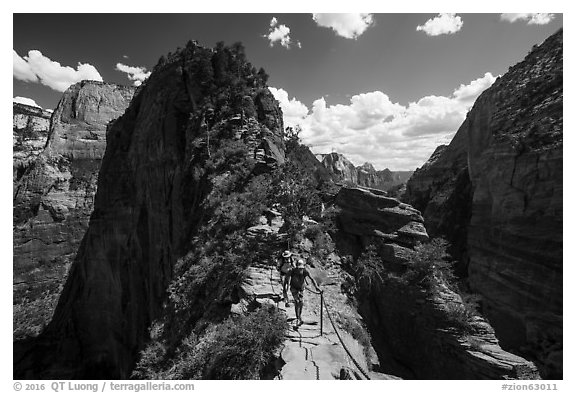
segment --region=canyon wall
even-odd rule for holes
[[[503,346],[535,359],[543,377],[562,378],[563,217],[563,33],[561,29],[530,52],[523,61],[512,67],[478,98],[450,145],[436,152],[428,163],[415,173],[408,183],[407,201],[422,209],[430,232],[456,241],[461,261],[466,265],[470,286],[484,297],[484,310]],[[464,227],[467,233],[465,244],[461,231]]]
[[[69,267],[87,227],[93,204],[99,170],[106,144],[106,131],[108,124],[123,113],[134,93],[134,89],[100,82],[84,81],[71,86],[63,95],[50,120],[46,112],[33,108],[43,113],[39,116],[24,118],[18,106],[14,108],[15,126],[26,123],[24,130],[14,141],[13,223],[14,304],[18,306],[15,310],[15,337],[35,335],[49,319]],[[42,318],[31,321],[37,317],[36,312],[41,312]]]

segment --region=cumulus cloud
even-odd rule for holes
[[[542,25],[547,24],[554,19],[554,13],[502,13],[501,16],[501,20],[507,21],[513,23],[519,20],[522,21],[527,21],[527,24],[533,24]]]
[[[444,34],[453,34],[461,30],[463,23],[461,17],[455,14],[447,13],[441,13],[436,17],[428,20],[422,25],[417,26],[416,31],[424,31],[427,35],[432,36],[436,36]]]
[[[27,56],[21,57],[13,50],[13,76],[17,79],[28,82],[39,82],[57,91],[62,92],[66,90],[69,86],[83,80],[91,80],[102,81],[103,79],[95,67],[89,64],[78,63],[76,69],[69,66],[62,66],[59,62],[53,61],[37,50],[30,50]]]
[[[273,17],[270,22],[270,26],[268,34],[262,35],[270,41],[270,46],[273,47],[275,43],[280,43],[280,45],[288,49],[289,49],[293,42],[290,36],[290,28],[283,24],[278,24],[277,18]],[[297,40],[296,45],[301,49],[301,43]]]
[[[27,61],[20,57],[14,49],[13,51],[13,74],[14,78],[27,82],[37,82],[38,80],[37,76],[32,70],[30,66]]]
[[[471,105],[475,100],[482,92],[493,84],[496,79],[492,74],[488,72],[484,76],[472,81],[468,85],[461,84],[453,93],[454,98],[460,102],[466,105]]]
[[[479,95],[497,79],[489,73],[481,77],[455,88],[449,96],[428,95],[406,105],[395,103],[383,92],[375,91],[352,96],[348,104],[328,105],[324,97],[314,101],[310,110],[295,98],[288,100],[288,93],[282,89],[270,89],[280,103],[283,110],[286,126],[298,124],[302,127],[301,139],[316,153],[326,153],[337,151],[347,156],[354,164],[359,165],[367,161],[371,162],[379,169],[389,168],[393,170],[410,170],[422,165],[429,157],[438,145],[448,143],[464,120],[467,112]]]
[[[42,108],[41,106],[37,104],[34,100],[26,97],[22,97],[18,96],[17,97],[13,97],[13,102],[16,103],[22,104],[34,107]]]
[[[330,28],[336,32],[336,34],[342,37],[350,39],[356,39],[366,31],[373,23],[373,16],[369,13],[349,13],[345,14],[329,13],[313,13],[313,20],[320,26]]]
[[[117,63],[115,69],[118,71],[126,73],[129,80],[133,81],[134,86],[140,86],[144,80],[150,76],[151,72],[147,71],[145,67],[136,67],[125,65],[121,63]]]

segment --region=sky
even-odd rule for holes
[[[271,77],[267,83],[283,109],[285,126],[301,126],[301,140],[316,153],[341,152],[357,166],[370,161],[377,169],[414,170],[425,162],[439,144],[449,143],[477,96],[513,65],[522,60],[534,45],[540,43],[563,26],[563,14],[467,14],[378,14],[246,13],[242,14],[13,14],[13,100],[50,109],[55,108],[64,90],[78,80],[89,79],[128,85],[138,85],[146,78],[160,56],[185,45],[190,38],[206,46],[214,46],[219,40],[229,44],[239,41],[244,44],[249,61],[258,68],[263,67]]]

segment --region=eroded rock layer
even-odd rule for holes
[[[563,34],[560,30],[530,52],[522,62],[514,66],[479,97],[449,147],[435,153],[430,160],[408,183],[408,201],[423,210],[430,233],[446,236],[459,244],[462,260],[469,263],[468,271],[471,287],[485,297],[485,311],[504,347],[516,350],[535,359],[544,377],[562,378],[562,320],[563,230],[562,226],[563,170]],[[465,244],[461,234],[464,227],[467,232]]]
[[[474,192],[468,238],[470,284],[486,298],[486,313],[504,345],[530,353],[537,358],[544,374],[550,377],[562,377],[563,217],[563,68],[562,33],[561,30],[532,51],[525,60],[512,68],[478,99],[468,117],[469,159],[469,172]]]
[[[16,181],[21,177],[29,163],[33,159],[42,152],[46,144],[50,123],[51,112],[39,108],[17,103],[13,103],[13,180]]]
[[[120,116],[126,108],[134,92],[133,88],[89,81],[84,81],[71,86],[64,94],[52,117],[47,138],[42,143],[42,128],[46,125],[47,117],[34,118],[28,117],[27,126],[38,137],[26,160],[17,159],[16,151],[22,144],[15,144],[14,167],[18,167],[14,181],[13,200],[14,302],[21,308],[15,309],[15,337],[19,337],[37,334],[42,325],[47,323],[69,266],[78,248],[92,212],[99,168],[106,144],[106,129],[110,121]],[[36,315],[27,315],[28,311],[34,314],[42,313],[43,317],[34,322],[22,320],[32,318]],[[36,149],[41,142],[42,150]]]

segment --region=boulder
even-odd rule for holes
[[[342,230],[347,233],[359,236],[375,236],[408,246],[413,246],[420,242],[429,240],[423,224],[423,219],[419,211],[393,198],[386,197],[383,191],[358,188],[344,187],[338,192],[335,203],[342,209],[339,218]]]

